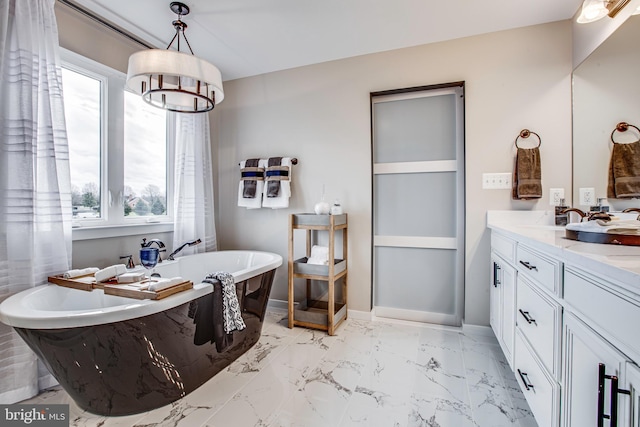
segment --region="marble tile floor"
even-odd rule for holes
[[[78,427],[166,427],[285,427],[334,427],[343,426],[418,427],[536,427],[536,422],[494,337],[465,334],[453,328],[439,328],[400,322],[347,320],[332,338],[323,332],[302,328],[288,329],[285,311],[269,309],[260,340],[252,349],[198,389],[179,401],[146,413],[121,417],[102,417],[80,410],[63,390],[56,387],[22,403],[70,403],[71,426]]]

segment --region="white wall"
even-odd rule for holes
[[[218,238],[221,249],[252,248],[274,251],[287,257],[287,217],[289,213],[310,211],[320,197],[321,188],[325,183],[328,201],[339,198],[350,216],[349,294],[350,308],[369,311],[371,298],[371,181],[369,92],[466,80],[467,235],[466,240],[466,323],[486,325],[488,321],[489,236],[485,228],[485,214],[488,209],[548,209],[548,188],[564,187],[568,195],[571,190],[571,21],[565,21],[476,37],[352,58],[233,81],[225,82],[226,100],[211,113],[213,155],[220,168],[215,176]],[[293,155],[301,160],[294,170],[294,193],[290,209],[248,211],[236,207],[237,163],[248,156]],[[507,190],[481,190],[481,172],[511,172],[514,154],[513,141],[520,130],[526,127],[542,135],[544,199],[537,202],[513,202]],[[140,49],[126,40],[57,4],[56,9],[62,46],[123,71],[130,53]],[[110,265],[118,256],[137,250],[140,236],[75,242],[73,267]],[[278,271],[272,298],[287,299],[286,270],[285,266]],[[171,242],[171,233],[159,236],[149,236]]]
[[[549,209],[548,190],[552,187],[564,188],[568,196],[571,191],[571,74],[572,66],[571,21],[554,23],[352,58],[225,82],[225,101],[220,105],[215,124],[219,133],[214,145],[218,150],[217,198],[219,241],[222,249],[251,248],[274,251],[286,258],[288,213],[311,212],[324,183],[329,201],[339,197],[349,217],[349,301],[351,309],[369,311],[371,298],[371,211],[370,92],[458,81],[466,81],[466,266],[465,323],[488,325],[489,235],[485,226],[486,211],[490,209]],[[293,155],[301,161],[293,170],[293,195],[290,208],[285,210],[247,210],[236,207],[239,162],[243,158]],[[539,201],[512,201],[508,190],[481,190],[482,172],[512,172],[515,138],[522,128],[529,128],[542,136],[543,198]],[[271,298],[287,300],[286,265],[278,271]]]

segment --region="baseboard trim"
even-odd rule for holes
[[[348,312],[348,318],[351,319],[355,320],[372,321],[373,319],[372,312],[370,311],[365,311],[353,310],[349,309]]]
[[[373,318],[381,318],[414,322],[457,327],[457,321],[456,316],[447,314],[426,312],[413,310],[402,309],[387,307],[373,307]]]
[[[348,318],[352,319],[357,320],[371,321],[373,319],[372,312],[368,311],[364,311],[348,309]],[[269,299],[267,307],[268,309],[277,310],[288,311],[288,301],[284,300],[274,299]],[[295,303],[296,306],[298,303]]]
[[[495,335],[491,327],[487,326],[474,325],[470,324],[465,324],[463,321],[462,330],[463,334],[470,334],[484,336],[494,337]]]
[[[275,299],[269,299],[267,305],[268,309],[274,309],[288,311],[288,301]]]
[[[395,310],[391,313],[386,309],[383,308],[380,314],[380,308],[375,308],[370,311],[353,310],[349,308],[348,313],[348,318],[355,320],[368,321],[379,321],[383,322],[413,325],[453,331],[461,331],[466,334],[494,337],[493,330],[488,326],[475,325],[463,323],[461,327],[452,326],[440,324],[434,320],[440,321],[445,320],[441,318],[435,319],[433,317],[426,319],[421,316],[415,316],[416,313],[401,310],[403,315],[412,319],[400,319],[389,316],[389,314],[400,314]],[[268,304],[268,308],[273,310],[284,311],[288,311],[288,301],[276,299],[269,299]],[[410,314],[410,316],[405,315]]]

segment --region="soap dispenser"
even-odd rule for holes
[[[336,199],[331,207],[331,214],[334,215],[339,215],[343,213],[343,210],[339,200],[337,199]]]
[[[559,201],[559,205],[555,206],[555,225],[562,226],[566,226],[568,222],[569,213],[564,211],[569,208],[565,204],[565,199],[561,198]]]
[[[597,201],[597,205],[593,206],[590,207],[590,212],[609,212],[609,206],[605,205],[604,204],[605,198],[598,198]]]

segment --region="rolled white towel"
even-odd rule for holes
[[[73,269],[68,271],[63,274],[63,277],[67,279],[83,276],[84,276],[96,273],[99,269],[95,267],[86,267],[88,268],[80,269]]]
[[[130,272],[118,275],[117,278],[117,282],[120,283],[130,283],[139,282],[143,280],[145,276],[144,272],[140,271],[142,272]]]
[[[105,268],[96,272],[95,273],[95,278],[97,282],[103,282],[115,277],[126,272],[126,266],[123,264],[116,264],[118,265],[113,265]]]
[[[307,259],[307,264],[322,265],[328,265],[328,247],[315,245],[312,247],[310,256],[308,260]]]
[[[149,285],[147,289],[150,291],[158,291],[169,288],[182,283],[186,281],[181,277],[173,277],[175,278],[160,279],[156,281],[152,281]]]

